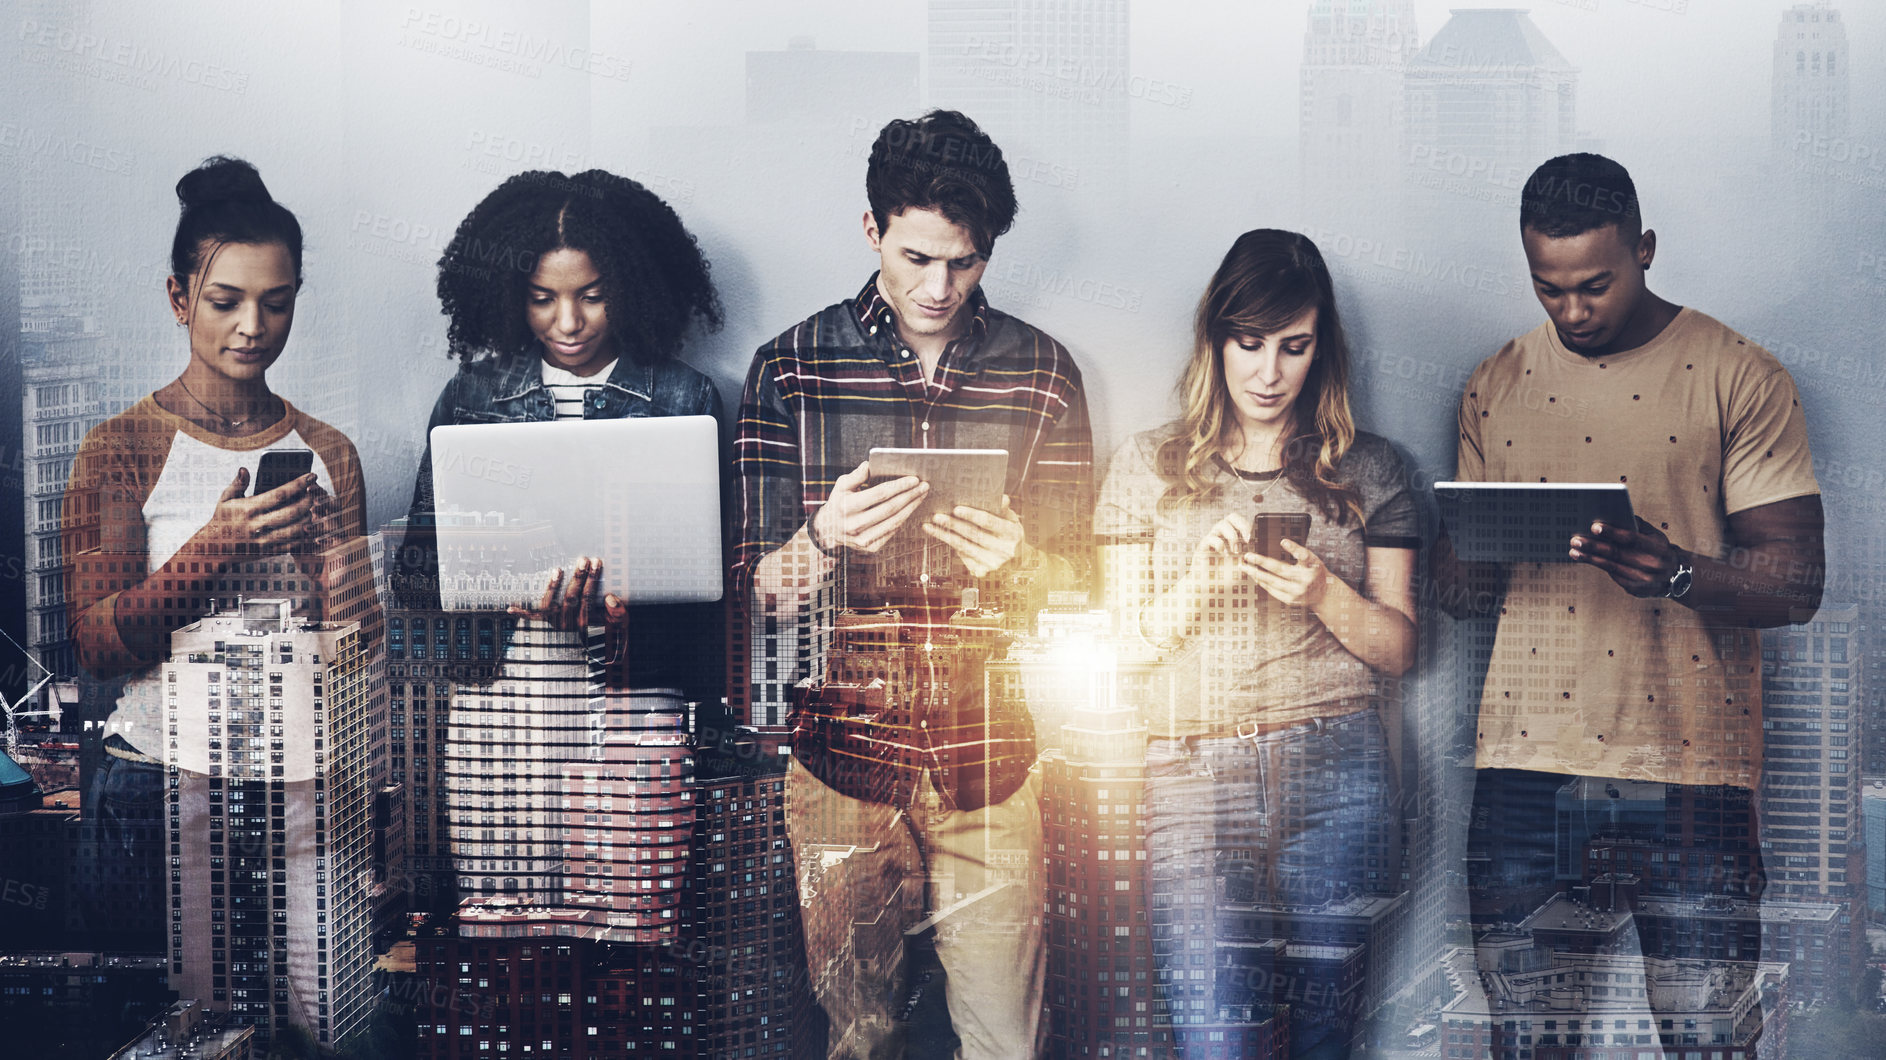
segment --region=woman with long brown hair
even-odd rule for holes
[[[1345,1056],[1354,1036],[1363,985],[1294,966],[1252,936],[1226,911],[1246,902],[1286,909],[1399,891],[1395,775],[1376,680],[1406,672],[1416,652],[1411,578],[1419,536],[1401,459],[1383,438],[1357,430],[1348,403],[1349,359],[1328,270],[1312,241],[1296,233],[1258,229],[1239,236],[1207,287],[1196,316],[1194,350],[1181,380],[1181,418],[1128,440],[1111,462],[1095,518],[1110,607],[1126,633],[1143,638],[1173,668],[1197,668],[1199,692],[1149,713],[1145,806],[1159,1000],[1183,1054],[1194,1029],[1236,1027],[1254,1049],[1276,1005],[1289,1005],[1292,1056]]]

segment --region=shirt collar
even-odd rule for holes
[[[515,400],[543,387],[541,356],[533,349],[505,359],[499,366],[493,382],[492,392],[500,396],[495,400]],[[636,363],[632,358],[619,356],[607,377],[588,382],[590,386],[619,390],[645,400],[653,399],[653,370],[651,366]]]
[[[856,320],[869,335],[882,337],[882,342],[888,346],[896,346],[896,315],[889,302],[884,299],[878,287],[879,272],[874,272],[853,300],[853,308]],[[972,314],[970,326],[966,334],[956,342],[962,343],[967,339],[966,350],[972,353],[980,349],[987,334],[991,309],[979,284],[969,297],[968,307]]]

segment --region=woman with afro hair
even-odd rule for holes
[[[460,225],[439,262],[437,293],[448,323],[449,354],[463,362],[436,401],[426,430],[443,425],[722,414],[718,392],[707,376],[675,359],[691,323],[717,329],[723,318],[705,257],[672,208],[640,183],[599,169],[574,174],[538,170],[512,176],[477,204]],[[710,681],[718,677],[718,620],[710,605],[672,606],[642,617],[612,596],[605,602],[610,626],[619,639],[631,623],[637,630],[622,661],[635,684]],[[440,606],[429,442],[416,481],[393,587],[403,607],[436,610]],[[600,561],[577,558],[565,586],[553,581],[536,613],[561,629],[587,625],[590,596],[600,584]],[[676,659],[683,649],[703,665],[684,665]]]

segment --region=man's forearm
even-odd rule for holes
[[[785,543],[765,554],[753,564],[751,588],[755,593],[770,591],[795,597],[791,604],[782,599],[772,613],[779,614],[796,614],[797,598],[813,591],[829,577],[836,564],[835,558],[823,552],[813,543],[809,523],[802,525]]]
[[[1726,561],[1680,552],[1681,560],[1693,567],[1692,586],[1678,601],[1719,622],[1752,628],[1770,628],[1808,621],[1819,607],[1825,578],[1824,549],[1816,542],[1780,540],[1731,549]]]

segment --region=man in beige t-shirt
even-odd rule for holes
[[[1771,354],[1697,310],[1675,305],[1647,290],[1656,234],[1642,229],[1634,187],[1623,167],[1599,155],[1553,158],[1532,175],[1522,196],[1521,232],[1535,291],[1550,320],[1479,364],[1460,404],[1457,478],[1468,481],[1626,483],[1638,524],[1587,527],[1567,539],[1568,562],[1491,565],[1459,563],[1445,535],[1435,550],[1435,575],[1446,607],[1457,616],[1498,614],[1476,730],[1477,783],[1470,849],[1484,850],[1491,870],[1472,882],[1476,921],[1519,920],[1580,874],[1584,841],[1612,836],[1647,841],[1656,852],[1643,892],[1758,895],[1761,871],[1754,799],[1762,748],[1758,629],[1806,620],[1818,605],[1823,574],[1822,514],[1799,396],[1788,373]]]

